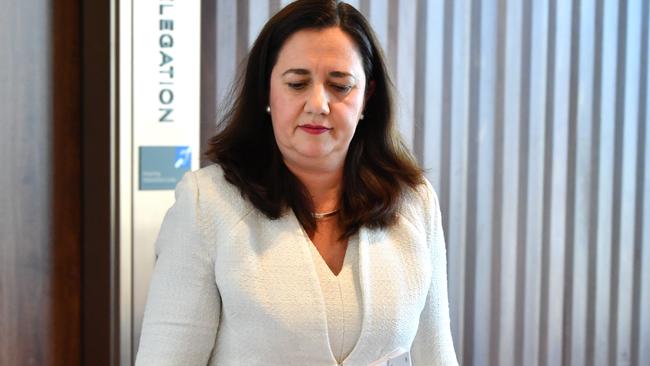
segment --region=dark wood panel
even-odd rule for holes
[[[24,0],[3,4],[0,20],[0,108],[4,112],[0,122],[0,150],[5,170],[0,176],[0,327],[0,365],[78,365],[80,352],[80,180],[79,29],[79,0],[58,0],[55,7],[51,1]]]
[[[52,319],[52,328],[55,335],[52,339],[52,365],[79,365],[81,358],[81,99],[81,41],[80,0],[57,0],[51,4],[52,24],[52,50],[51,54],[52,96],[53,103],[51,108],[53,132],[52,139],[52,160],[51,209],[51,237],[53,241],[51,260],[52,292],[57,295],[50,304]]]
[[[83,273],[82,288],[82,364],[97,366],[117,364],[115,347],[119,344],[116,338],[119,332],[114,331],[118,314],[113,312],[116,301],[115,295],[118,291],[116,277],[120,273],[111,269],[111,260],[118,257],[115,234],[118,230],[114,216],[115,208],[111,206],[112,195],[111,186],[118,178],[114,175],[113,164],[117,164],[115,153],[116,146],[113,138],[118,132],[111,118],[111,0],[82,0],[82,6],[82,99],[83,143],[82,180],[83,246],[82,269]]]

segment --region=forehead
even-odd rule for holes
[[[279,68],[281,73],[286,68],[302,68],[315,73],[321,69],[343,71],[350,72],[357,76],[363,76],[362,60],[356,44],[349,35],[336,26],[320,30],[308,29],[297,31],[286,40],[279,53],[275,68]]]

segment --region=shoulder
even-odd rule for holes
[[[400,213],[411,216],[416,215],[420,216],[424,213],[430,213],[428,212],[439,210],[438,203],[438,197],[433,187],[427,178],[423,177],[422,182],[415,187],[408,187],[404,189],[400,201]]]
[[[225,179],[222,168],[218,164],[213,164],[188,174],[192,176],[196,186],[196,199],[203,217],[211,221],[217,220],[224,224],[237,222],[255,208],[247,200],[243,198],[239,190]]]
[[[420,229],[429,233],[435,228],[431,227],[437,222],[436,218],[439,214],[440,210],[437,195],[433,187],[427,178],[423,177],[422,183],[413,188],[409,187],[404,190],[401,199],[399,211],[399,215],[403,218],[407,220]]]
[[[218,164],[212,164],[195,171],[191,173],[196,181],[197,187],[204,195],[210,196],[213,198],[230,199],[234,199],[239,196],[239,192],[235,186],[226,181],[223,170]]]

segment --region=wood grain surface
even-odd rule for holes
[[[0,18],[0,109],[3,115],[0,119],[0,151],[4,169],[0,176],[0,297],[0,365],[78,365],[80,360],[80,108],[80,59],[79,4],[77,0],[45,1],[25,0],[4,3]]]

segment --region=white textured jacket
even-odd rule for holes
[[[176,188],[176,202],[166,215],[156,244],[157,260],[149,292],[136,365],[168,365],[282,365],[337,366],[329,345],[324,302],[309,247],[310,241],[292,211],[277,220],[270,220],[243,198],[238,189],[226,181],[219,166],[214,165],[186,175]],[[359,266],[363,317],[360,338],[342,365],[365,366],[400,347],[411,351],[413,365],[457,365],[451,334],[448,305],[445,246],[437,197],[428,183],[404,198],[397,225],[384,229],[374,230],[363,228],[359,231]]]

